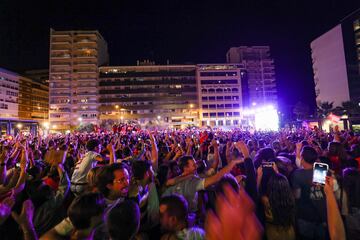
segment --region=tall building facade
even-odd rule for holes
[[[334,102],[334,106],[341,106],[344,101],[351,101],[360,104],[360,9],[345,18],[336,26],[313,41],[311,43],[312,58],[316,96],[317,102]]]
[[[18,123],[23,123],[25,127],[29,128],[28,130],[36,128],[36,123],[42,123],[48,121],[49,92],[47,83],[45,84],[8,70],[0,68],[0,120],[1,134],[10,133],[14,129]]]
[[[19,75],[15,73],[2,68],[0,68],[0,81],[1,85],[0,94],[0,118],[10,118],[17,119],[19,116],[19,104],[18,100],[19,96]]]
[[[56,31],[51,28],[50,33],[49,79],[50,97],[50,121],[52,125],[56,125],[59,130],[65,130],[70,129],[82,123],[92,123],[97,124],[99,117],[99,100],[98,89],[99,83],[98,79],[99,73],[99,66],[108,64],[109,58],[108,56],[107,43],[98,31]]]
[[[277,90],[274,61],[270,55],[270,46],[254,46],[250,47],[244,46],[239,47],[233,47],[228,50],[226,57],[228,63],[241,64],[244,69],[244,76],[247,81],[243,81],[244,90],[243,93],[244,99],[249,101],[247,102],[244,101],[244,107],[249,107],[257,105],[266,105],[271,104],[277,107]]]
[[[100,110],[102,119],[113,119],[118,121],[135,120],[142,124],[156,122],[178,128],[190,125],[198,125],[198,106],[196,86],[196,65],[154,65],[150,62],[139,64],[137,66],[123,66],[101,67],[99,76]]]
[[[197,92],[199,104],[199,114],[201,126],[223,127],[226,126],[239,126],[240,122],[240,117],[242,110],[242,96],[241,77],[244,73],[242,70],[240,65],[236,64],[199,64],[197,67],[196,79],[197,77]]]

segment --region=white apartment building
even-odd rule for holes
[[[19,78],[22,77],[17,74],[4,69],[0,68],[0,118],[14,118],[14,119],[18,118],[19,106],[18,102],[19,92]]]
[[[242,69],[239,64],[198,64],[196,73],[199,109],[200,126],[225,127],[223,126],[234,127],[238,126],[242,123],[240,122],[242,107],[242,94],[241,79]]]

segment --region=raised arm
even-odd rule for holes
[[[158,170],[158,149],[157,145],[156,140],[153,134],[150,133],[149,136],[150,136],[151,148],[151,158],[152,166],[155,172],[156,171]]]
[[[218,167],[220,160],[219,146],[216,141],[217,140],[212,140],[211,146],[214,148],[214,161],[211,167],[212,168],[216,171],[218,168]]]
[[[333,178],[331,177],[326,177],[326,181],[324,189],[325,195],[326,195],[327,211],[328,226],[330,237],[331,240],[345,240],[345,231],[344,226],[337,203],[333,190]]]
[[[0,185],[5,183],[6,181],[6,169],[7,171],[6,165],[9,158],[8,153],[8,151],[4,149],[1,154],[0,157]]]
[[[206,178],[205,179],[204,187],[207,188],[207,187],[212,185],[219,181],[223,176],[231,171],[235,165],[240,163],[243,161],[241,160],[232,160],[228,165],[223,168],[218,172],[214,175]]]

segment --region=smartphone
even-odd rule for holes
[[[220,142],[217,140],[218,141],[216,141],[219,146]]]
[[[18,168],[20,168],[20,163],[16,163],[15,167]]]
[[[180,143],[179,145],[178,143],[178,147],[181,147]]]
[[[141,138],[138,138],[138,141],[141,141]]]
[[[322,163],[314,163],[313,168],[313,183],[315,183],[325,185],[325,182],[327,174],[329,168],[328,164]]]

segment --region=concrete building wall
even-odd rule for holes
[[[242,99],[241,76],[241,69],[240,65],[234,64],[198,64],[196,76],[197,80],[197,90],[199,105],[199,114],[201,126],[214,126],[221,127],[226,126],[231,127],[240,125],[240,117],[242,110]]]
[[[18,118],[19,102],[18,104],[19,90],[19,78],[18,74],[9,71],[4,69],[0,68],[0,118],[14,118],[14,119]]]
[[[350,100],[348,80],[342,32],[341,24],[340,24],[311,42],[312,59],[313,65],[314,79],[316,91],[316,98],[317,102],[334,102],[334,106],[341,106],[342,102]]]

